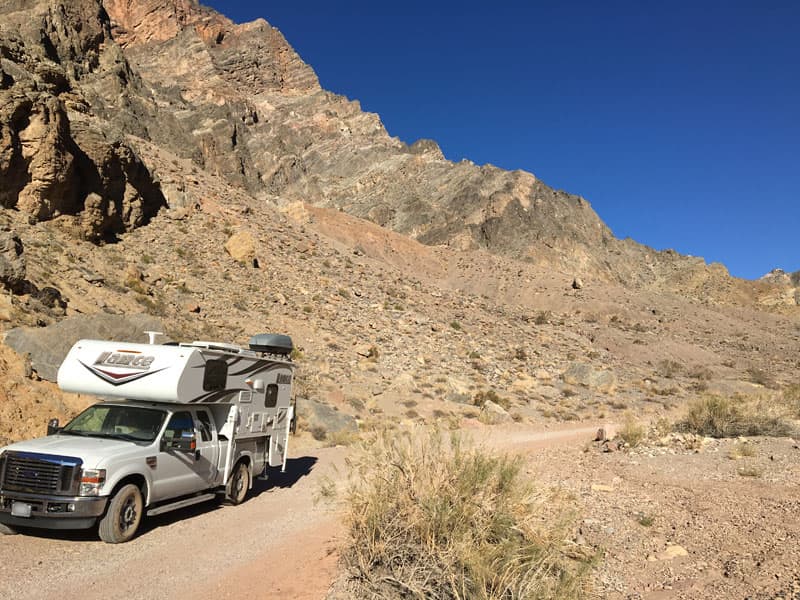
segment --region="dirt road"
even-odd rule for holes
[[[323,598],[335,574],[336,560],[329,550],[337,531],[337,520],[326,506],[315,505],[313,498],[323,477],[332,475],[344,456],[344,449],[321,449],[291,461],[286,473],[268,484],[257,482],[251,497],[241,506],[206,504],[148,519],[143,523],[144,529],[134,541],[119,545],[109,545],[99,541],[94,532],[46,533],[32,531],[32,535],[5,536],[0,539],[0,598],[7,600],[136,599],[191,598],[198,600],[217,598]],[[303,576],[310,569],[316,574],[312,577]]]
[[[287,474],[268,483],[257,482],[253,493],[246,503],[235,507],[211,503],[145,520],[141,534],[129,544],[110,545],[99,542],[94,532],[47,533],[33,530],[27,535],[0,537],[0,597],[4,600],[85,600],[189,598],[196,600],[235,598],[283,598],[316,600],[324,597],[336,574],[336,541],[341,532],[340,520],[329,504],[313,502],[321,483],[327,477],[341,479],[346,448],[328,448],[311,451],[290,461]],[[471,432],[477,442],[517,450],[569,442],[583,443],[597,428],[593,426],[547,431],[516,429]]]

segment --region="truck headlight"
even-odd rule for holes
[[[105,482],[106,476],[106,469],[82,469],[79,491],[79,496],[98,496],[101,488]]]

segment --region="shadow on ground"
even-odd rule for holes
[[[286,470],[282,474],[278,468],[268,470],[266,480],[256,478],[251,492],[255,497],[264,491],[273,488],[278,488],[282,489],[289,488],[296,484],[299,480],[310,474],[318,460],[316,457],[308,456],[297,458],[287,460]]]

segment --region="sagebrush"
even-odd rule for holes
[[[566,498],[533,485],[522,472],[522,459],[497,455],[465,445],[458,436],[446,439],[438,431],[421,435],[383,433],[352,462],[351,482],[347,495],[347,523],[350,535],[343,554],[356,598],[496,599],[581,598],[594,552],[567,541],[572,518]]]
[[[798,432],[785,403],[773,397],[759,397],[706,395],[690,402],[685,416],[676,425],[677,430],[718,438],[726,438],[742,436],[771,436],[778,437],[794,435]]]

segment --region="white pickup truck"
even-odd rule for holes
[[[252,337],[248,349],[212,342],[181,344],[153,344],[141,344],[83,339],[75,344],[58,370],[58,385],[66,391],[96,395],[105,399],[80,414],[63,427],[51,421],[47,437],[15,443],[0,449],[0,533],[11,534],[26,528],[65,529],[98,528],[101,539],[112,544],[133,539],[144,515],[158,514],[224,496],[233,504],[243,502],[255,476],[271,467],[286,468],[288,436],[294,425],[294,408],[291,398],[293,371],[291,339],[283,335],[263,334]]]

